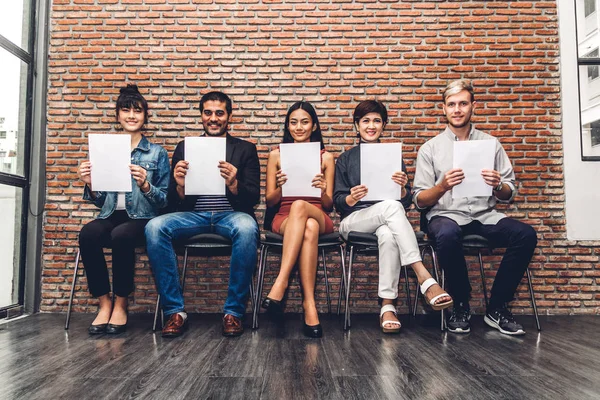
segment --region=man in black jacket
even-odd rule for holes
[[[209,92],[200,99],[200,108],[205,135],[226,138],[226,161],[220,161],[218,167],[226,185],[226,195],[185,195],[185,177],[190,164],[185,159],[183,141],[178,144],[173,154],[169,192],[169,206],[177,211],[153,219],[146,226],[147,253],[153,270],[164,313],[168,320],[162,331],[162,337],[180,337],[187,325],[187,315],[184,310],[184,301],[179,279],[176,256],[172,241],[184,240],[200,233],[215,233],[231,239],[232,249],[228,295],[224,307],[223,336],[237,336],[243,333],[242,319],[249,292],[249,287],[256,264],[256,253],[259,236],[259,231],[253,208],[259,202],[260,188],[260,167],[255,144],[229,136],[228,126],[232,116],[232,103],[228,96],[220,92]]]

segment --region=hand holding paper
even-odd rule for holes
[[[92,191],[131,192],[132,188],[132,184],[131,173],[129,168],[131,153],[131,135],[127,134],[90,134],[88,138],[89,142],[89,148],[90,164],[94,167],[90,169],[91,187]]]
[[[361,156],[361,184],[368,188],[368,193],[361,199],[368,201],[385,200],[390,199],[397,200],[401,198],[401,194],[402,184],[400,187],[398,182],[402,181],[400,177],[397,173],[402,170],[402,143],[378,143],[376,144],[361,144],[360,148]]]
[[[315,182],[315,177],[321,173],[320,146],[319,142],[312,142],[310,143],[289,143],[280,145],[280,153],[281,171],[285,171],[285,186],[282,186],[282,197],[288,197],[296,196],[303,197],[320,197],[322,183]]]
[[[185,137],[185,158],[187,162],[187,169],[185,173],[185,195],[225,195],[225,183],[224,178],[230,180],[235,178],[236,170],[231,169],[232,165],[221,160],[226,160],[226,139],[219,137]],[[185,170],[185,163],[180,166]],[[184,173],[181,169],[179,173]]]

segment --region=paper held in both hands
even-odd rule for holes
[[[280,153],[281,170],[287,177],[287,181],[282,187],[282,197],[321,197],[321,189],[312,187],[312,181],[317,174],[321,173],[320,147],[320,143],[315,142],[309,143],[288,143],[279,145]]]
[[[496,140],[473,140],[469,141],[455,141],[453,151],[453,168],[459,168],[463,170],[464,176],[464,180],[458,185],[452,187],[452,198],[477,197],[488,197],[492,195],[493,188],[484,182],[482,175],[482,169],[494,170],[494,165],[496,144]]]
[[[362,143],[360,146],[360,182],[367,187],[368,193],[361,201],[397,200],[401,198],[401,191],[402,187],[393,181],[392,176],[396,172],[402,171],[402,143]]]
[[[224,178],[220,175],[220,171],[218,167],[220,161],[226,161],[226,138],[222,137],[186,137],[184,140],[184,159],[189,162],[187,173],[185,179],[185,195],[226,195]]]
[[[127,134],[91,134],[88,136],[89,154],[89,159],[91,163],[91,190],[96,191],[123,192],[132,192],[132,180],[131,173],[129,168],[131,155],[131,135]]]

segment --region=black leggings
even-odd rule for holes
[[[112,248],[112,256],[113,286],[114,294],[120,297],[127,297],[133,290],[134,276],[135,248],[144,245],[144,229],[149,219],[130,219],[125,210],[118,210],[105,219],[97,219],[86,224],[82,229],[79,236],[79,245],[82,259],[85,267],[89,289],[92,296],[99,297],[110,293],[110,286],[107,267],[104,255],[103,248]]]

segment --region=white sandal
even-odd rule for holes
[[[437,300],[443,297],[450,297],[449,294],[444,291],[443,293],[436,296],[429,300],[429,304],[433,309],[437,311],[442,310],[449,307],[453,305],[453,300],[451,299],[447,301],[439,303],[436,303]],[[425,294],[430,287],[439,283],[433,278],[427,278],[420,286],[421,292],[427,301]]]
[[[392,312],[397,318],[397,314],[396,307],[392,304],[387,304],[381,307],[380,314],[380,325],[382,329],[383,333],[400,333],[401,324],[399,321],[391,320],[382,320],[383,314],[386,312]],[[391,325],[394,327],[386,327],[386,325]]]

